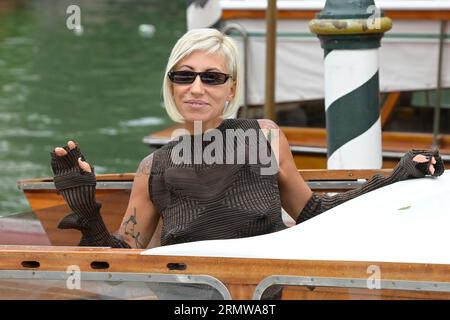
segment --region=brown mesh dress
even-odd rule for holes
[[[191,135],[182,136],[154,152],[149,185],[150,198],[161,216],[163,221],[161,245],[166,245],[203,240],[239,238],[259,235],[286,229],[281,216],[281,205],[277,179],[278,174],[262,174],[261,169],[270,167],[266,160],[275,161],[268,142],[262,133],[257,120],[237,119],[225,119],[216,129],[197,136]],[[217,157],[223,150],[222,162],[211,163],[208,158],[202,157],[202,153]],[[265,156],[256,156],[254,152],[258,153],[266,151]],[[179,161],[173,157],[182,155],[183,161]],[[240,158],[245,150],[245,157]]]

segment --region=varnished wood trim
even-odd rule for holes
[[[404,152],[413,148],[418,149],[431,149],[433,137],[431,133],[394,132],[382,131],[382,137],[383,151]],[[288,127],[280,127],[291,145],[295,145],[321,147],[326,147],[326,142],[327,134],[325,128]],[[439,135],[440,151],[443,154],[450,154],[450,135],[446,134]]]
[[[325,181],[336,180],[347,180],[364,179],[368,179],[376,174],[380,174],[384,176],[390,175],[391,169],[371,170],[338,170],[316,169],[312,169],[308,170],[302,169],[304,170],[298,170],[302,176],[306,181],[315,180],[321,180]]]
[[[31,270],[22,266],[22,261],[39,261],[40,267],[33,270],[46,271],[66,271],[68,266],[73,265],[79,266],[81,271],[96,272],[128,272],[174,274],[208,275],[216,278],[229,287],[234,286],[232,293],[239,294],[236,298],[247,299],[251,298],[254,287],[264,279],[273,275],[344,278],[367,279],[368,275],[367,271],[369,266],[376,265],[380,268],[384,280],[396,280],[439,282],[450,282],[450,264],[400,263],[339,261],[300,260],[208,257],[176,256],[144,256],[140,254],[143,250],[133,249],[121,249],[62,247],[0,246],[0,270]],[[110,265],[107,270],[96,270],[91,268],[91,261],[105,261]],[[183,263],[188,267],[184,270],[168,270],[167,263]],[[450,294],[446,292],[445,297],[449,298]]]
[[[392,112],[399,101],[401,94],[400,92],[393,92],[389,93],[381,109],[380,115],[381,121],[381,127],[384,128],[386,124],[390,119],[392,115]]]
[[[385,16],[389,17],[394,20],[450,20],[450,10],[445,10],[384,10]]]
[[[247,19],[265,19],[265,10],[228,10],[226,9],[222,11],[222,17],[224,20]],[[304,11],[296,10],[278,10],[277,15],[279,19],[314,19],[315,15],[319,10]]]
[[[321,170],[313,169],[302,169],[298,170],[302,175],[307,177],[313,180],[329,180],[342,179],[354,177],[363,178],[369,175],[371,176],[374,174],[379,173],[383,174],[386,170],[329,170],[325,169]],[[98,182],[105,181],[105,182],[112,181],[116,181],[129,182],[134,180],[135,173],[127,173],[125,174],[100,174],[96,176]],[[45,182],[53,182],[53,178],[47,177],[46,178],[36,179],[28,179],[22,180],[18,183],[34,184]]]

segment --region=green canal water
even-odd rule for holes
[[[49,152],[56,146],[64,144],[69,139],[76,139],[88,160],[95,165],[97,173],[134,172],[140,160],[151,151],[142,141],[143,136],[171,124],[161,104],[161,84],[166,61],[170,51],[177,38],[186,31],[185,0],[123,0],[119,1],[95,0],[74,1],[54,0],[16,1],[2,1],[0,8],[0,217],[30,209],[25,197],[16,185],[19,179],[51,176]],[[81,32],[68,29],[66,22],[72,15],[65,12],[69,5],[77,5],[80,9]]]

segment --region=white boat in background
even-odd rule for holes
[[[383,36],[380,51],[380,92],[388,92],[436,89],[437,81],[440,29],[442,20],[450,20],[450,1],[410,1],[387,0],[383,1],[375,1],[376,5],[383,10],[385,15],[393,20],[393,28]],[[278,16],[277,27],[276,68],[276,102],[278,103],[324,99],[324,89],[323,50],[316,35],[309,30],[308,24],[324,6],[325,1],[288,0],[290,1],[277,1]],[[222,16],[226,24],[238,25],[248,36],[248,51],[247,55],[248,67],[248,105],[264,105],[265,91],[265,69],[266,49],[265,33],[266,27],[265,13],[267,6],[267,0],[221,0]],[[442,70],[442,88],[450,88],[450,24],[446,24]],[[243,38],[238,34],[234,37],[239,44],[243,55]]]

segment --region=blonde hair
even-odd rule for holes
[[[222,117],[227,118],[235,115],[240,105],[240,98],[242,90],[242,68],[237,47],[233,40],[216,29],[206,28],[201,29],[193,29],[184,34],[177,42],[172,50],[167,64],[162,86],[164,104],[167,112],[171,119],[176,122],[184,122],[185,120],[178,110],[173,96],[172,85],[167,75],[181,60],[195,51],[205,51],[209,53],[218,53],[224,56],[226,60],[227,72],[232,75],[232,79],[236,85],[234,97],[224,109]]]

